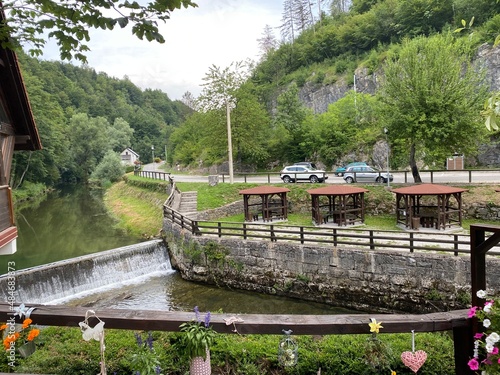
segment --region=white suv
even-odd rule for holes
[[[328,177],[325,171],[309,168],[306,166],[300,165],[286,166],[281,172],[280,177],[285,183],[296,182],[294,181],[305,180],[309,181],[312,183],[324,182]]]

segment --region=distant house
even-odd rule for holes
[[[16,54],[10,50],[0,48],[0,171],[0,254],[11,254],[16,252],[17,229],[14,222],[14,214],[11,190],[9,183],[13,154],[16,150],[40,150],[42,146],[29,102],[27,94],[20,70]],[[0,23],[4,22],[4,14],[0,12]]]
[[[138,160],[139,162],[139,154],[138,154],[130,148],[126,148],[120,155],[122,164],[127,165],[134,165]]]

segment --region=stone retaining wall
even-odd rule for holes
[[[292,297],[371,312],[401,312],[424,313],[466,308],[470,300],[470,257],[441,254],[413,253],[394,251],[375,251],[344,249],[340,247],[303,245],[283,242],[252,241],[239,239],[196,236],[164,220],[164,231],[172,264],[185,279],[263,293]],[[489,257],[487,261],[488,287],[500,291],[500,259]]]

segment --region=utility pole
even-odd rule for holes
[[[384,132],[386,136],[387,150],[387,187],[390,188],[390,184],[389,173],[390,169],[389,164],[389,159],[390,149],[388,139],[388,129],[386,128],[384,128]]]
[[[155,166],[154,149],[154,145],[151,146],[152,152],[153,168],[154,171],[156,169]]]
[[[233,184],[234,182],[233,167],[233,163],[232,142],[231,124],[230,115],[230,101],[226,99],[227,124],[228,142],[228,159],[229,167],[230,183]]]

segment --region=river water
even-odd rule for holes
[[[101,193],[79,188],[67,188],[50,194],[43,200],[34,204],[16,209],[16,220],[19,234],[16,254],[1,257],[6,267],[8,261],[14,262],[17,270],[33,267],[92,253],[108,250],[138,243],[141,239],[133,238],[114,227],[116,223],[106,210]],[[227,313],[284,314],[330,314],[349,313],[347,310],[316,303],[243,291],[231,290],[185,281],[168,265],[160,271],[156,271],[147,276],[96,290],[56,302],[74,306],[159,310],[174,311],[190,311],[195,306],[199,306],[202,311],[222,311]],[[0,274],[4,274],[8,270],[0,270]]]

